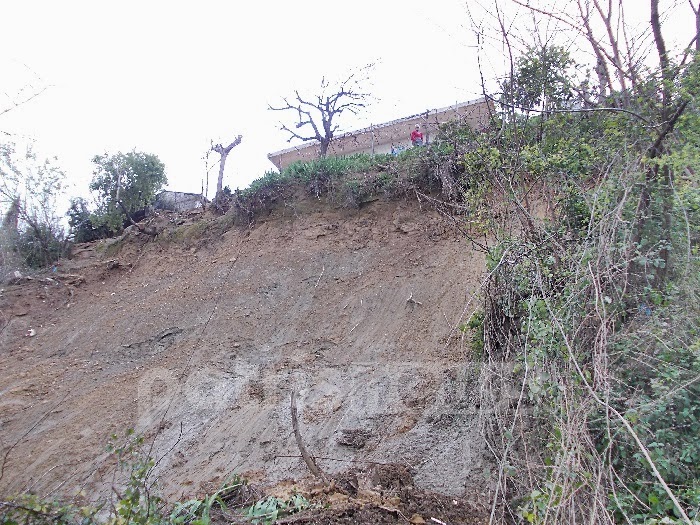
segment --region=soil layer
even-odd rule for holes
[[[55,271],[6,284],[0,295],[0,430],[4,452],[0,492],[6,496],[22,491],[70,495],[79,490],[108,495],[112,466],[104,449],[110,435],[132,428],[145,437],[157,462],[155,473],[165,494],[172,499],[202,493],[236,472],[251,481],[272,484],[309,478],[291,427],[290,392],[297,390],[301,436],[323,471],[334,477],[384,464],[407,470],[415,498],[438,498],[440,505],[485,492],[486,453],[477,428],[477,373],[467,335],[459,329],[476,307],[471,299],[483,275],[484,259],[436,213],[410,201],[375,201],[358,210],[336,209],[312,200],[278,208],[254,225],[222,227],[224,219],[205,215],[162,215],[156,220],[160,233],[155,239],[131,230],[118,240],[76,246],[73,259],[60,262]],[[337,505],[316,518],[295,517],[297,523],[355,523],[364,506]],[[380,499],[386,487],[369,476],[366,486],[354,489],[380,493],[374,508],[397,508]],[[403,495],[403,511],[420,514],[420,504]],[[379,510],[387,519],[404,520],[394,510]]]

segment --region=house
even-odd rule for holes
[[[475,129],[484,129],[488,123],[492,104],[486,97],[446,107],[427,111],[381,124],[372,125],[366,128],[335,136],[329,147],[327,154],[333,156],[348,155],[358,153],[383,154],[400,151],[411,147],[410,134],[416,124],[420,125],[426,142],[430,143],[439,125],[450,121],[459,120]],[[268,154],[268,158],[280,171],[295,161],[312,160],[318,157],[319,142],[310,141],[299,145]]]
[[[164,190],[157,194],[152,204],[153,209],[183,212],[202,207],[208,201],[200,194],[195,194]]]

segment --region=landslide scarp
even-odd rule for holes
[[[26,489],[69,493],[82,486],[97,494],[109,492],[110,461],[103,448],[110,435],[132,427],[152,441],[157,474],[168,496],[180,496],[235,472],[254,480],[277,481],[308,476],[291,431],[289,391],[298,390],[301,434],[324,470],[336,474],[361,461],[406,465],[417,487],[456,496],[473,484],[483,485],[485,449],[476,424],[475,388],[478,374],[469,340],[460,328],[475,308],[468,300],[476,292],[484,264],[483,258],[437,213],[411,200],[376,200],[356,209],[338,208],[312,200],[274,207],[252,224],[233,224],[224,217],[163,215],[160,232],[155,239],[133,231],[107,247],[97,244],[79,246],[72,260],[62,262],[56,276],[45,275],[4,287],[0,302],[3,315],[0,396],[3,442],[14,445],[7,455],[0,490],[7,494]]]

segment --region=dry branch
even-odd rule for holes
[[[291,395],[291,409],[292,425],[297,446],[307,466],[313,475],[323,480],[327,480],[327,477],[317,465],[313,457],[309,454],[304,445],[299,428],[297,410],[296,398],[297,394],[296,390],[292,390]]]

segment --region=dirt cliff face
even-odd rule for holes
[[[108,463],[104,447],[110,435],[132,427],[152,441],[157,473],[167,495],[193,494],[202,484],[220,481],[234,471],[254,480],[274,481],[309,476],[291,432],[290,392],[297,390],[301,435],[323,471],[334,473],[369,461],[409,466],[417,486],[456,496],[472,485],[483,485],[485,451],[476,426],[476,373],[471,350],[458,326],[466,321],[476,305],[468,303],[483,274],[484,260],[435,213],[409,201],[375,202],[357,210],[336,210],[309,202],[303,213],[282,207],[251,228],[235,226],[218,236],[191,238],[185,243],[132,234],[100,254],[96,245],[78,247],[75,259],[63,262],[54,273],[4,286],[1,296],[0,411],[2,440],[6,456],[0,488],[5,495],[22,490],[68,493],[77,489],[106,490]],[[170,215],[172,240],[182,229],[202,227],[215,219],[200,218],[194,225]]]

